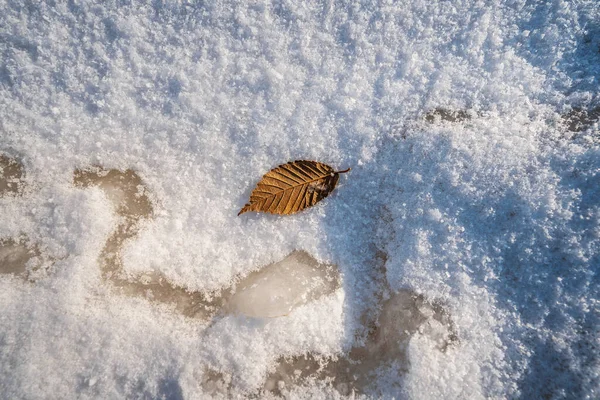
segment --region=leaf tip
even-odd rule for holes
[[[238,212],[237,216],[239,216],[244,213],[248,211],[248,205],[246,205]]]

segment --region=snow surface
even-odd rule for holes
[[[352,395],[424,399],[441,398],[600,398],[600,111],[600,5],[597,0],[507,1],[305,2],[160,2],[0,2],[0,391],[2,398],[186,398],[266,396],[329,397]],[[341,176],[338,188],[318,206],[290,217],[253,214],[237,215],[260,176],[274,166],[295,159],[314,159],[351,172]],[[113,175],[116,180],[81,181],[81,170]]]

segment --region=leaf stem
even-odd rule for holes
[[[351,169],[352,168],[348,168],[348,169],[341,171],[334,172],[337,174],[340,174],[349,172]]]

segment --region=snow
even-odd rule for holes
[[[356,396],[410,398],[597,398],[600,390],[600,280],[600,137],[598,126],[600,59],[600,6],[596,0],[537,2],[499,1],[318,2],[182,2],[169,0],[136,4],[125,2],[1,2],[0,36],[0,390],[8,398],[184,398],[278,396],[295,398]],[[297,215],[237,214],[260,177],[274,166],[296,159],[315,159],[340,170],[351,168],[328,199]]]

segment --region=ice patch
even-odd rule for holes
[[[120,220],[118,225],[107,241],[99,257],[103,277],[110,282],[124,294],[131,296],[145,297],[153,301],[171,304],[184,315],[192,317],[209,318],[218,313],[228,313],[241,314],[252,317],[265,317],[272,318],[285,316],[300,305],[327,295],[339,288],[340,280],[338,272],[335,267],[320,264],[306,252],[296,251],[277,263],[272,264],[248,275],[238,282],[234,290],[227,288],[216,294],[193,292],[174,285],[158,273],[148,273],[139,277],[129,277],[125,275],[121,253],[126,244],[137,236],[144,220],[152,217],[153,207],[145,186],[137,173],[131,170],[107,170],[101,167],[93,167],[88,169],[77,169],[74,174],[74,185],[84,188],[94,186],[100,187],[111,201]]]
[[[335,267],[319,264],[307,253],[298,251],[279,261],[250,274],[236,285],[235,292],[227,301],[226,310],[230,313],[241,314],[252,317],[265,317],[272,318],[286,315],[299,306],[334,292],[340,285],[340,277]]]
[[[373,322],[368,336],[363,344],[354,346],[347,355],[338,355],[332,359],[312,354],[283,358],[279,360],[274,372],[270,374],[263,389],[278,394],[286,394],[296,386],[318,381],[328,382],[343,396],[368,393],[377,396],[393,395],[396,389],[379,387],[374,383],[381,375],[392,374],[396,381],[412,369],[408,359],[407,350],[412,340],[418,336],[426,336],[439,352],[447,352],[449,347],[458,345],[458,339],[451,319],[441,304],[433,304],[428,302],[421,296],[406,290],[401,290],[382,303],[377,319]]]
[[[9,194],[17,194],[23,190],[22,186],[24,175],[23,167],[21,163],[14,159],[6,155],[0,153],[0,196],[5,196]]]

